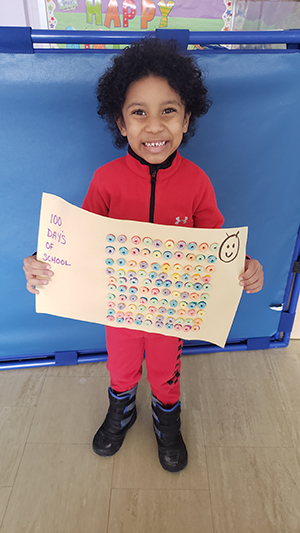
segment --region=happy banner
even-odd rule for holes
[[[213,0],[209,2],[205,0],[46,0],[49,29],[92,30],[98,29],[103,30],[114,29],[135,31],[142,30],[153,30],[157,28],[188,29],[195,31],[212,31],[229,30],[232,19],[232,0]]]

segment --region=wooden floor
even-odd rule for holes
[[[188,356],[184,356],[182,362],[182,430],[189,452],[189,466],[180,474],[168,474],[159,465],[151,418],[149,386],[145,375],[140,382],[137,399],[138,420],[128,433],[122,448],[114,458],[104,459],[94,455],[91,446],[93,435],[106,414],[108,377],[104,363],[0,372],[0,533],[290,533],[300,533],[300,340],[293,340],[287,349]]]

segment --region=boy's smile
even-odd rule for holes
[[[132,83],[128,89],[122,111],[123,117],[117,121],[118,126],[122,135],[127,137],[129,144],[136,154],[152,164],[158,164],[163,162],[178,148],[182,141],[183,133],[187,133],[190,114],[185,112],[185,104],[183,103],[179,94],[173,90],[166,79],[151,75]]]

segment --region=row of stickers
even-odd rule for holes
[[[238,234],[227,236],[221,246],[216,242],[209,244],[205,242],[200,243],[169,239],[164,242],[160,239],[153,239],[147,236],[142,238],[136,234],[128,239],[126,235],[122,234],[117,237],[113,234],[107,234],[106,239],[108,244],[106,247],[105,272],[107,276],[107,321],[111,323],[148,327],[154,326],[160,330],[171,330],[187,332],[191,331],[199,331],[203,322],[212,287],[212,275],[215,270],[218,258],[225,262],[231,261],[237,256],[239,249],[239,239]]]

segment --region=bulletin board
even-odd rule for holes
[[[229,30],[232,20],[233,7],[231,0],[214,0],[210,2],[202,0],[94,0],[47,0],[46,5],[49,29],[66,30],[113,30],[120,29],[124,31],[131,30],[135,31],[140,30],[148,31],[160,28],[178,29],[182,28],[197,31],[203,30],[208,31]]]
[[[29,48],[23,54],[21,45],[11,52],[3,42],[0,31],[0,86],[1,118],[0,143],[2,172],[0,185],[1,251],[1,279],[0,356],[3,368],[28,365],[77,363],[106,357],[104,326],[97,324],[36,313],[33,296],[26,291],[22,268],[23,258],[36,251],[42,192],[54,194],[79,207],[83,200],[94,172],[101,165],[126,153],[113,147],[109,133],[96,112],[95,86],[98,78],[108,66],[114,52],[100,50],[91,54],[55,53],[45,50],[39,54]],[[213,105],[207,115],[200,119],[196,134],[181,151],[182,155],[194,161],[209,175],[215,190],[219,207],[225,218],[224,228],[248,227],[247,254],[259,260],[264,267],[265,283],[262,291],[254,295],[243,294],[224,349],[251,349],[287,345],[292,327],[299,290],[299,276],[296,272],[300,247],[299,236],[300,159],[298,130],[300,118],[300,50],[295,49],[266,52],[201,51],[195,55],[202,69]],[[190,341],[184,343],[185,353],[222,350],[213,344]]]

